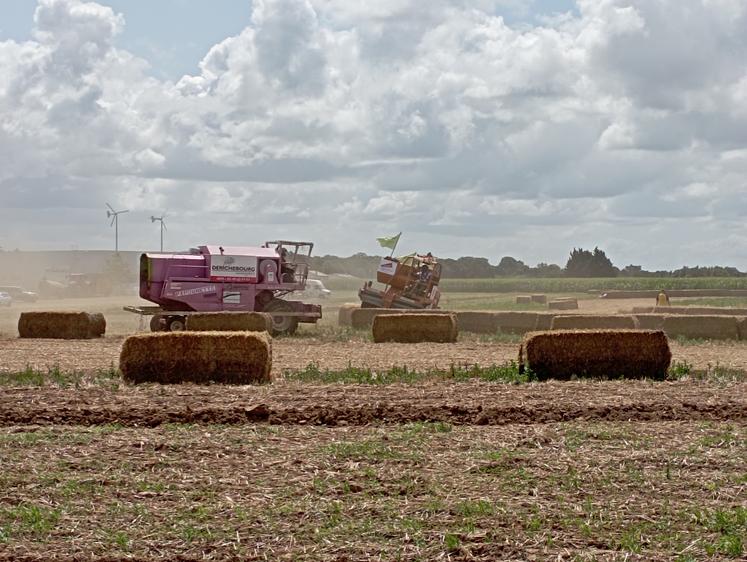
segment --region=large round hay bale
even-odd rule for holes
[[[568,330],[631,329],[635,329],[637,326],[633,315],[558,315],[552,320],[551,330]]]
[[[541,304],[546,304],[548,300],[546,295],[544,294],[535,294],[531,295],[531,302]]]
[[[253,384],[270,382],[272,361],[271,338],[266,332],[242,331],[238,332],[165,332],[133,335],[126,339],[121,351],[119,367],[125,380],[134,383],[153,382],[167,384],[175,384],[188,382],[201,384],[213,382],[227,384]]]
[[[524,295],[520,296],[516,296],[515,300],[516,304],[531,304],[532,302],[532,297],[528,295]]]
[[[499,328],[498,317],[493,311],[460,311],[456,312],[458,328],[459,332],[468,332],[484,334],[495,334]]]
[[[348,303],[344,303],[340,308],[338,312],[338,325],[341,326],[348,327],[352,326],[352,313],[353,311],[361,308],[360,304]]]
[[[411,343],[433,342],[438,343],[452,343],[456,341],[458,333],[456,314],[397,314],[395,315],[379,315],[374,318],[372,329],[374,342],[379,343],[388,342]]]
[[[65,311],[50,311],[48,312],[22,312],[18,322],[18,331],[21,338],[79,339],[87,339],[99,337],[105,333],[106,323],[104,316],[100,313],[90,314],[85,312]]]
[[[188,315],[186,319],[186,330],[191,331],[262,331],[271,332],[273,324],[271,314],[256,312],[209,312],[207,313],[199,313]]]
[[[553,300],[548,302],[548,308],[552,310],[571,310],[578,309],[578,303],[576,299],[566,298],[568,299],[559,299]]]
[[[597,330],[579,331],[564,331],[536,332],[528,335],[522,344],[519,355],[519,362],[522,369],[529,369],[539,380],[554,379],[567,380],[573,377],[636,378],[650,378],[660,380],[665,378],[671,361],[671,354],[665,334],[660,331],[622,330]]]

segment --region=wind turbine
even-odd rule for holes
[[[160,222],[160,250],[163,254],[163,236],[164,230],[167,230],[166,226],[164,221],[165,215],[161,215],[160,217],[152,216],[151,217],[152,224],[156,222],[156,221]]]
[[[109,203],[105,203],[108,208],[107,213],[107,218],[112,218],[110,225],[115,227],[115,252],[119,253],[118,252],[118,215],[126,213],[130,210],[125,210],[115,211],[113,207]]]

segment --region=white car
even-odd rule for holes
[[[311,298],[327,298],[333,293],[324,286],[321,280],[310,279],[306,281],[306,287],[302,293],[304,297]]]
[[[10,307],[12,303],[12,299],[10,295],[8,293],[4,292],[0,292],[0,306],[3,306]]]

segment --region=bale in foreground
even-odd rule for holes
[[[79,339],[89,339],[103,336],[106,329],[106,322],[103,314],[99,313],[90,314],[85,312],[59,311],[49,312],[25,312],[21,313],[18,324],[18,331],[21,338]]]
[[[186,323],[186,330],[191,331],[261,331],[271,332],[273,324],[271,315],[257,312],[214,312],[212,313],[200,313],[187,316]]]
[[[251,384],[271,382],[271,339],[266,332],[176,332],[141,334],[128,337],[125,341],[120,356],[120,369],[126,381],[134,383],[155,382],[169,384],[189,382],[198,383]]]
[[[374,318],[372,329],[374,342],[379,343],[388,342],[411,343],[431,342],[442,343],[452,343],[456,341],[458,333],[456,315],[452,314],[397,314],[395,315],[379,315]]]
[[[520,371],[529,368],[539,380],[554,379],[567,380],[573,377],[632,378],[648,378],[660,380],[666,378],[671,359],[671,354],[666,336],[662,331],[623,330],[569,331],[536,332],[527,335],[520,349],[519,356]]]

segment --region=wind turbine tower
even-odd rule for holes
[[[150,217],[153,224],[157,221],[160,222],[160,252],[163,253],[163,242],[164,230],[167,230],[166,225],[164,221],[165,215],[159,217],[153,216]]]
[[[126,213],[130,210],[125,210],[115,211],[113,207],[109,203],[105,203],[108,208],[107,213],[107,218],[112,218],[110,225],[115,227],[115,252],[119,253],[118,252],[118,215]]]

